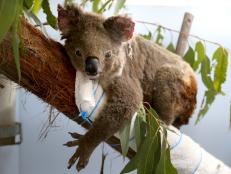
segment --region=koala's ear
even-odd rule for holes
[[[72,6],[68,6],[64,8],[60,5],[58,5],[58,26],[62,34],[64,39],[67,35],[68,37],[69,32],[74,25],[77,25],[80,18],[83,13],[82,9],[80,7]]]
[[[112,17],[107,18],[103,24],[105,29],[108,31],[112,38],[118,41],[124,42],[129,40],[133,36],[134,28],[135,24],[130,18],[122,16],[116,16]]]

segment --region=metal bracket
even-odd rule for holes
[[[21,144],[22,140],[22,134],[21,127],[21,123],[16,122],[14,125],[9,125],[11,126],[7,125],[9,126],[0,125],[0,146],[13,145]]]

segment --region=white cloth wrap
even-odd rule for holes
[[[172,131],[167,130],[167,139],[169,144],[171,148],[171,160],[173,164],[176,168],[179,174],[231,174],[231,169],[222,162],[210,154],[201,147],[189,137],[183,134],[176,128],[172,126],[168,126]],[[99,108],[106,95],[103,96],[103,99],[100,99],[103,93],[102,87],[95,81],[90,80],[80,72],[76,72],[75,94],[76,104],[78,108],[85,112],[89,115],[95,109]],[[136,116],[136,112],[132,120],[131,127],[130,136],[133,137],[134,135],[134,121]],[[135,146],[135,142],[134,140],[130,142],[130,147],[136,150]],[[89,119],[93,121],[94,115]],[[118,137],[118,134],[114,135]],[[95,108],[97,104],[99,105]],[[93,90],[98,89],[95,91]]]

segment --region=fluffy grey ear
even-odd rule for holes
[[[76,6],[68,6],[64,8],[60,5],[58,5],[58,26],[60,30],[61,31],[64,38],[67,36],[68,36],[69,32],[73,26],[78,25],[78,21],[79,21],[81,16],[83,13],[82,9],[80,7]]]
[[[129,40],[133,35],[135,24],[130,18],[121,16],[114,16],[114,17],[107,18],[103,24],[105,29],[108,31],[112,38],[118,41],[124,42]]]

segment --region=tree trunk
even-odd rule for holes
[[[77,117],[79,112],[75,104],[74,94],[75,88],[75,70],[70,63],[63,46],[59,43],[51,39],[46,38],[41,32],[26,21],[22,19],[21,24],[20,39],[21,37],[20,52],[21,78],[19,82],[14,59],[11,43],[11,36],[9,32],[4,40],[0,45],[0,72],[10,79],[37,96],[41,99],[54,107],[59,111],[69,118],[78,123],[80,123],[83,121],[81,118]],[[119,139],[113,136],[107,140],[107,144],[120,144]],[[128,155],[131,158],[136,153],[130,149]],[[121,146],[113,146],[113,148],[120,152],[121,152]],[[83,127],[89,128],[89,125],[83,123]]]

